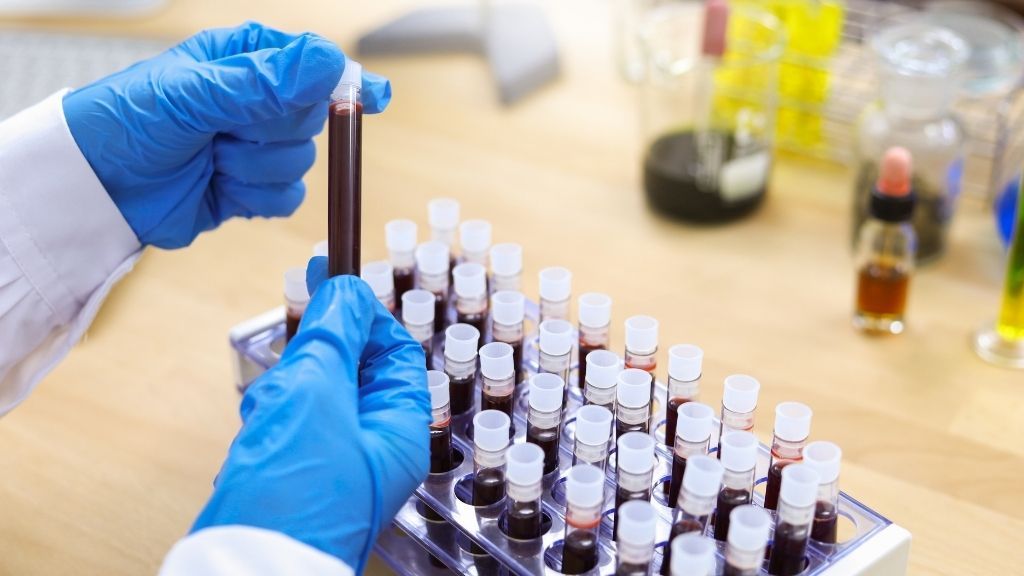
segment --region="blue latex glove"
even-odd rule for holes
[[[83,154],[142,244],[169,248],[187,246],[200,233],[233,216],[289,216],[301,203],[305,190],[301,179],[314,162],[315,149],[311,139],[323,129],[329,97],[344,70],[345,56],[334,43],[312,34],[290,35],[251,22],[236,28],[207,30],[160,55],[66,95],[63,103],[68,126]],[[390,100],[390,84],[385,78],[364,72],[362,94],[366,113],[381,112]]]
[[[326,277],[327,258],[313,258],[308,274],[314,295],[305,312],[298,333],[286,347],[280,363],[251,384],[243,398],[241,412],[244,423],[215,482],[214,493],[194,524],[193,531],[218,525],[247,525],[278,531],[336,557],[361,572],[379,530],[391,520],[419,484],[426,478],[429,467],[429,440],[430,406],[423,349],[376,299],[368,286],[359,278],[344,275],[325,281],[316,289],[316,281]]]

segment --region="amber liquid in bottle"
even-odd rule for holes
[[[905,311],[909,280],[909,275],[904,271],[895,267],[885,266],[875,263],[871,263],[861,269],[858,275],[857,306],[858,313],[869,317],[902,319]]]

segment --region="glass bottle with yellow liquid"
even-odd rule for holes
[[[996,322],[985,326],[975,335],[974,346],[976,351],[984,360],[997,365],[1016,368],[1024,368],[1024,201],[1018,200],[1017,213],[1013,236],[1009,249],[1007,269],[1000,311]]]

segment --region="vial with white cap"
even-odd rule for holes
[[[522,381],[523,371],[523,351],[525,308],[525,296],[517,291],[500,290],[492,294],[490,310],[491,320],[491,339],[495,342],[503,342],[511,346],[513,350],[514,379],[517,386]]]
[[[481,392],[481,410],[497,410],[511,418],[513,414],[514,393],[515,387],[512,347],[507,344],[499,342],[492,342],[481,347],[479,351],[480,370],[482,383]]]
[[[678,407],[685,403],[698,400],[700,379],[702,372],[703,350],[697,346],[686,344],[672,346],[669,350],[668,378],[665,435],[664,440],[667,446],[672,447],[674,442]]]
[[[480,219],[465,220],[459,225],[461,254],[462,262],[480,264],[486,269],[488,265],[488,256],[492,238],[492,227],[490,222]]]
[[[541,322],[551,319],[569,320],[572,282],[572,273],[565,267],[549,267],[542,269],[539,273],[539,314]]]
[[[747,375],[731,375],[725,378],[722,403],[719,439],[723,438],[729,431],[749,431],[753,429],[760,384],[755,378]],[[720,444],[717,457],[722,458],[722,448]]]
[[[449,249],[450,253],[454,255],[454,244],[456,231],[458,227],[460,218],[460,204],[453,198],[437,198],[428,201],[428,219],[431,230],[431,240],[442,243]],[[451,267],[454,267],[454,256],[451,257]]]
[[[564,381],[555,374],[541,373],[530,378],[528,424],[526,441],[538,445],[544,451],[544,475],[558,470],[559,439],[564,389]]]
[[[729,526],[725,556],[724,574],[730,576],[759,576],[764,559],[766,546],[770,535],[771,515],[762,508],[748,504],[733,509],[729,516]]]
[[[401,315],[403,325],[413,338],[419,342],[423,348],[426,358],[427,369],[433,369],[433,345],[435,302],[435,295],[428,291],[419,289],[415,289],[406,292],[402,297]]]
[[[449,257],[450,253],[447,245],[436,241],[431,241],[420,244],[416,249],[415,254],[417,271],[418,287],[435,295],[434,332],[441,332],[446,324],[449,284]]]
[[[610,327],[612,299],[607,294],[592,292],[580,294],[577,300],[578,308],[579,351],[578,387],[582,390],[585,386],[587,365],[586,359],[592,351],[610,349]]]
[[[611,412],[605,408],[599,406],[587,405],[578,409],[576,413],[575,442],[573,460],[573,464],[584,463],[590,464],[604,470],[608,454],[608,448],[613,417]]]
[[[688,460],[678,504],[673,513],[673,521],[669,541],[673,541],[680,535],[690,533],[703,534],[707,526],[711,514],[714,509],[723,474],[723,466],[711,456],[696,456]],[[668,547],[663,565],[663,575],[665,568],[672,565],[670,555],[672,548]]]
[[[802,451],[809,437],[813,412],[807,405],[797,402],[782,402],[775,407],[774,432],[763,508],[773,510],[777,508],[782,478],[781,474],[784,467],[802,459]]]
[[[511,420],[507,414],[494,410],[484,410],[473,417],[474,443],[474,470],[472,502],[474,506],[489,506],[497,503],[505,496],[506,486],[506,473],[505,454],[509,441]]]
[[[758,440],[752,433],[741,431],[729,432],[720,442],[729,448],[724,451],[721,461],[724,470],[721,489],[717,499],[714,535],[716,540],[725,541],[729,533],[730,515],[733,509],[751,503],[754,485],[758,448]]]
[[[782,469],[782,483],[776,524],[769,563],[769,574],[776,576],[794,576],[804,570],[806,562],[806,551],[812,524],[820,479],[819,475],[810,465],[803,463],[795,463]]]
[[[616,509],[616,519],[621,528],[616,534],[617,554],[616,576],[648,576],[653,555],[657,523],[657,513],[649,501],[634,500],[625,503]]]
[[[284,294],[286,317],[286,342],[291,340],[297,332],[302,317],[310,299],[310,295],[307,289],[305,267],[295,267],[287,269],[284,275]]]
[[[511,446],[506,452],[507,506],[506,513],[507,517],[505,531],[508,537],[517,540],[531,540],[542,537],[542,527],[541,500],[543,490],[542,484],[544,453],[542,449],[531,443],[519,443]]]
[[[627,502],[632,500],[651,501],[653,476],[656,464],[655,451],[655,441],[650,435],[640,432],[631,432],[618,437],[616,456],[617,478],[615,502],[617,510]],[[617,516],[614,527],[616,539],[619,525]]]
[[[618,436],[631,432],[649,433],[650,407],[650,389],[651,375],[643,370],[632,368],[626,368],[618,374],[616,389],[616,432]]]
[[[405,219],[390,220],[385,225],[385,241],[393,271],[393,281],[395,289],[395,297],[399,307],[401,307],[403,294],[414,288],[415,280],[415,250],[417,243],[417,226],[415,222]]]
[[[445,373],[431,369],[428,373],[428,385],[431,401],[431,408],[432,420],[430,426],[430,473],[435,474],[448,472],[453,468],[452,439],[450,424],[451,417],[450,404],[449,378]]]
[[[541,322],[539,326],[538,361],[539,372],[555,374],[567,385],[571,364],[571,355],[574,337],[572,325],[567,321],[559,319],[549,319]],[[566,386],[563,402],[563,410],[568,397],[568,390]]]
[[[715,553],[716,548],[714,541],[697,533],[687,533],[674,538],[666,548],[666,554],[662,566],[662,574],[674,576],[714,576],[716,568]],[[671,556],[672,562],[668,562]]]
[[[522,259],[523,250],[521,245],[514,243],[501,243],[493,245],[490,249],[490,257],[491,279],[490,287],[494,292],[503,291],[521,291]]]
[[[361,144],[363,107],[361,97],[362,67],[359,63],[349,59],[345,64],[340,80],[330,95],[328,122],[328,271],[330,276],[345,275],[359,275],[361,259]]]
[[[653,396],[653,387],[656,377],[659,322],[653,317],[642,315],[628,317],[625,322],[625,364],[627,368],[637,368],[648,372],[652,375],[651,392]]]
[[[820,477],[811,538],[819,542],[827,544],[834,544],[837,540],[838,501],[839,495],[838,482],[842,453],[838,445],[825,441],[818,441],[808,444],[803,450],[803,462],[815,470]]]
[[[596,350],[587,355],[585,362],[587,366],[586,379],[583,390],[584,403],[602,406],[615,414],[615,404],[618,375],[623,369],[623,361],[615,354],[607,350]]]
[[[578,464],[568,471],[566,485],[566,524],[564,540],[561,572],[568,574],[582,574],[596,567],[599,557],[598,545],[602,506],[604,502],[604,473],[597,467],[587,464]]]
[[[445,364],[445,372],[450,380],[451,402],[451,409],[453,414],[458,415],[468,412],[473,409],[477,364],[477,354],[479,338],[479,332],[472,326],[465,324],[454,324],[445,330],[445,348],[444,352]]]
[[[311,252],[313,257],[327,257],[329,249],[328,240],[321,240],[314,244]]]
[[[677,409],[677,425],[673,450],[673,460],[670,480],[666,500],[673,509],[677,504],[687,464],[688,459],[697,456],[704,456],[709,453],[711,437],[714,429],[714,409],[707,405],[697,402],[690,402],[684,404]]]
[[[471,325],[484,335],[487,320],[487,314],[488,302],[486,280],[486,268],[478,263],[467,262],[457,265],[452,272],[456,302],[457,322]]]
[[[388,261],[380,260],[367,263],[363,265],[360,272],[360,276],[370,287],[378,301],[391,313],[395,313],[395,290],[393,273],[393,269],[391,265]]]

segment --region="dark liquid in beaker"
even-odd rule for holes
[[[812,527],[811,538],[819,542],[832,544],[837,542],[838,517],[836,509],[830,502],[820,501],[816,504],[814,520]]]
[[[714,534],[715,540],[724,541],[727,539],[730,518],[729,516],[733,509],[739,506],[751,503],[751,493],[746,490],[730,488],[724,488],[719,492],[715,515]]]
[[[452,437],[450,427],[446,421],[445,424],[440,426],[430,425],[430,472],[435,474],[447,472],[454,468],[452,450]]]
[[[473,502],[474,506],[487,506],[492,505],[500,501],[505,496],[505,476],[502,470],[497,468],[487,468],[479,471],[474,475],[473,484]]]
[[[527,430],[527,435],[526,440],[540,447],[544,454],[544,462],[543,473],[547,474],[555,471],[558,467],[559,435],[559,427],[549,428],[541,428],[530,425]]]
[[[804,568],[809,526],[797,526],[787,523],[779,523],[774,534],[769,564],[769,574],[776,576],[794,576],[802,572]]]
[[[463,414],[470,411],[474,407],[475,373],[469,376],[457,378],[449,376],[449,386],[451,411],[453,415]]]
[[[358,275],[360,270],[361,206],[361,147],[362,105],[356,102],[340,101],[331,103],[330,108],[328,134],[329,149],[328,168],[328,268],[331,276],[346,274]]]
[[[590,570],[596,566],[598,562],[597,534],[596,530],[576,530],[567,535],[564,541],[563,546],[562,573],[567,574],[581,574]]]
[[[693,519],[687,519],[674,523],[670,532],[670,537],[664,551],[664,557],[661,569],[662,576],[670,576],[671,556],[671,543],[678,535],[694,532],[703,533],[705,522],[700,522]]]

